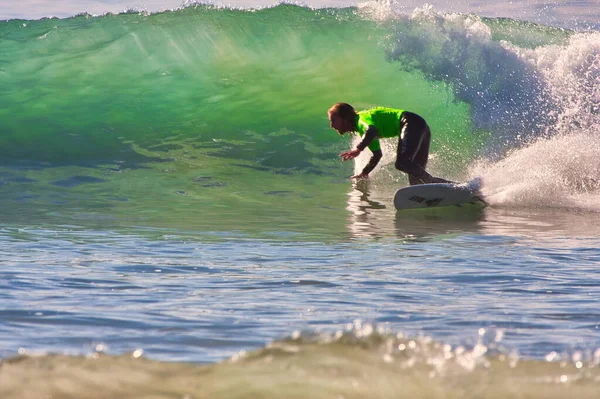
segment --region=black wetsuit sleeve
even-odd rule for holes
[[[381,149],[374,151],[372,157],[364,168],[362,172],[363,175],[368,175],[377,165],[381,159],[383,155]]]
[[[356,147],[362,151],[371,144],[372,141],[377,137],[378,133],[376,126],[370,125],[367,129],[362,140]]]

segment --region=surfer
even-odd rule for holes
[[[431,133],[429,127],[424,119],[417,114],[403,110],[383,107],[378,107],[358,112],[348,103],[338,102],[327,111],[331,127],[341,135],[350,132],[356,132],[362,137],[362,141],[353,149],[339,154],[343,161],[356,158],[367,146],[373,155],[360,174],[351,177],[357,179],[366,178],[382,158],[382,153],[379,138],[399,137],[395,168],[408,174],[410,185],[429,183],[453,183],[446,180],[431,176],[425,169],[428,159]]]

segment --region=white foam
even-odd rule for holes
[[[539,139],[531,144],[510,152],[505,158],[498,162],[480,161],[474,167],[471,174],[483,176],[485,199],[492,205],[526,206],[533,207],[562,207],[582,209],[600,212],[600,131],[595,130],[554,136],[547,139]]]

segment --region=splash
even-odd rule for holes
[[[542,138],[522,148],[511,151],[503,160],[493,163],[482,161],[474,166],[472,174],[483,176],[486,199],[491,205],[499,205],[537,207],[553,207],[576,208],[600,212],[600,162],[598,157],[600,148],[600,131],[596,130],[589,132],[582,132],[567,134],[560,134],[550,138]]]
[[[536,67],[546,84],[548,94],[555,106],[549,115],[554,123],[546,127],[543,136],[520,144],[520,148],[511,151],[498,163],[480,164],[473,173],[483,175],[492,203],[519,206],[550,206],[576,208],[595,211],[600,211],[600,123],[598,117],[600,113],[600,32],[573,35],[566,46],[553,45],[530,50],[511,47],[519,57]]]

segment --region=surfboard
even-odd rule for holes
[[[450,206],[462,206],[468,204],[486,204],[480,191],[482,183],[481,178],[478,177],[466,183],[459,184],[451,183],[436,183],[417,185],[405,187],[398,189],[394,196],[394,202],[395,208],[399,210],[421,208],[428,208]]]

